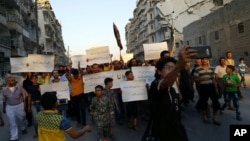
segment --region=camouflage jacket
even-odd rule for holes
[[[98,97],[94,97],[90,106],[91,113],[93,116],[95,122],[98,127],[103,127],[109,125],[111,117],[111,114],[113,114],[113,105],[107,97],[103,95],[101,98],[101,99],[96,98]]]

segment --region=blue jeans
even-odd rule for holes
[[[223,105],[221,110],[224,110],[230,101],[231,100],[233,100],[233,104],[236,109],[236,116],[237,118],[240,117],[239,106],[239,101],[237,92],[225,92],[225,103]]]
[[[34,127],[35,129],[36,134],[37,134],[38,124],[36,118],[35,118],[39,111],[40,112],[42,109],[40,102],[32,102],[31,107],[32,114]]]

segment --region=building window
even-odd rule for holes
[[[155,42],[154,36],[152,36],[152,42]]]
[[[244,24],[242,22],[238,24],[238,33],[244,33]]]
[[[152,26],[151,24],[151,30],[155,29],[154,28],[153,24]]]
[[[215,40],[219,40],[219,31],[215,31]]]
[[[223,0],[213,0],[213,2],[215,5],[216,6],[223,6]]]
[[[153,14],[151,12],[150,14],[150,18],[152,21],[153,18]]]
[[[198,38],[198,43],[201,44],[202,44],[202,40],[201,36],[199,37]]]
[[[186,41],[186,45],[189,45],[189,41]]]

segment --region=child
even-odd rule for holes
[[[235,69],[234,66],[230,65],[228,65],[226,69],[226,73],[228,73],[224,75],[223,78],[226,88],[225,89],[225,100],[226,98],[224,105],[222,106],[222,110],[224,110],[226,106],[231,99],[233,100],[234,107],[236,108],[236,119],[240,121],[243,119],[240,116],[239,108],[239,104],[237,92],[237,86],[239,86],[240,82],[240,80],[238,76],[234,72]]]
[[[111,78],[105,78],[104,82],[105,86],[105,87],[103,91],[103,95],[107,97],[108,98],[115,109],[113,109],[114,113],[116,109],[119,112],[118,104],[116,100],[116,95],[112,89],[111,89],[113,85],[113,79]],[[115,119],[113,118],[110,123],[110,133],[109,137],[113,140],[115,140],[114,132],[115,128]]]
[[[111,119],[115,118],[114,117],[113,106],[109,99],[105,96],[103,94],[103,89],[104,89],[101,85],[97,85],[95,88],[95,91],[96,97],[94,97],[91,103],[90,108],[92,114],[95,122],[97,126],[98,130],[98,141],[107,141],[107,137],[109,133],[109,128]]]
[[[138,112],[138,101],[133,101],[129,102],[126,102],[126,108],[128,120],[128,127],[135,130],[136,131],[138,131],[139,130],[137,126]],[[134,80],[134,76],[132,71],[127,71],[126,70],[125,75],[127,79],[127,81],[132,81]]]
[[[71,137],[75,139],[82,136],[83,135],[87,132],[91,132],[91,128],[89,126],[85,126],[85,127],[78,131],[74,131],[71,125],[69,120],[65,117],[59,114],[58,113],[56,109],[58,104],[56,95],[52,92],[45,92],[41,97],[41,104],[44,110],[42,111],[37,114],[36,118],[38,125],[38,141],[66,141],[65,134],[64,136],[64,131]]]
[[[249,70],[249,69],[245,63],[244,62],[244,58],[241,58],[239,59],[240,63],[238,66],[239,68],[238,73],[240,74],[241,78],[241,83],[243,83],[244,88],[246,88],[245,77],[245,72],[246,74],[247,70]],[[241,84],[240,85],[241,87]]]

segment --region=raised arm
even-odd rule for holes
[[[184,46],[186,47],[183,47],[179,54],[179,58],[175,66],[174,70],[169,73],[162,81],[160,85],[160,89],[162,89],[167,88],[172,86],[176,80],[181,69],[185,67],[186,63],[191,61],[195,61],[195,60],[191,58],[198,54],[196,52],[194,49],[188,49],[189,46]]]

